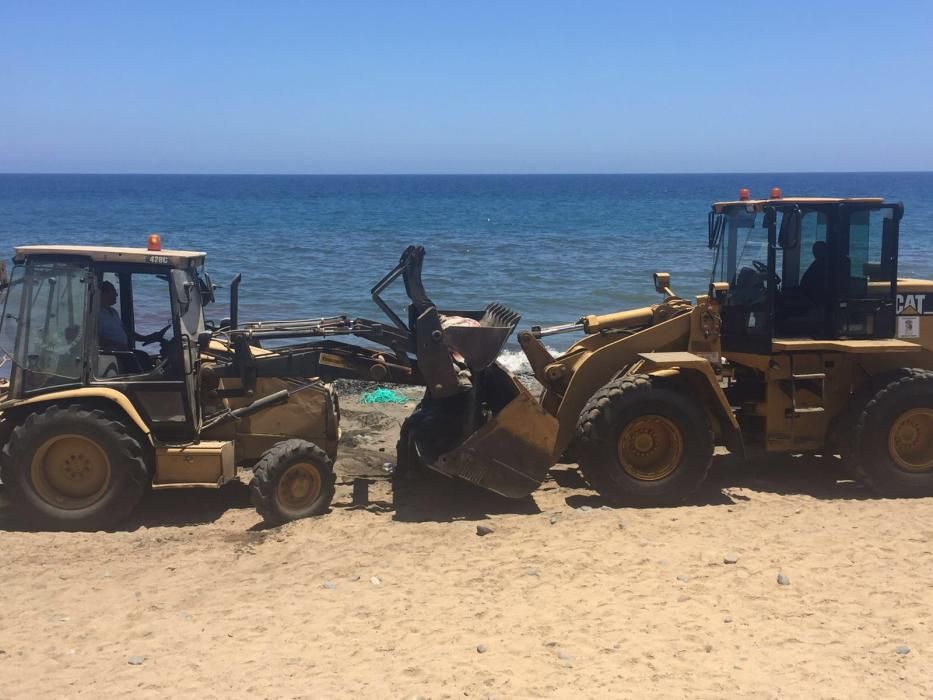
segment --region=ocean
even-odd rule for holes
[[[16,244],[69,243],[144,246],[149,232],[160,232],[164,247],[207,251],[207,268],[219,289],[217,305],[207,316],[218,320],[227,314],[227,281],[241,271],[241,320],[296,318],[340,314],[380,319],[380,312],[369,297],[370,287],[395,264],[407,244],[425,245],[424,282],[430,297],[443,308],[480,308],[492,300],[504,303],[523,315],[519,327],[573,322],[582,315],[609,312],[658,301],[652,282],[653,271],[671,272],[673,290],[685,297],[706,291],[713,257],[705,245],[710,202],[736,198],[740,187],[749,187],[753,196],[766,196],[772,186],[781,186],[785,195],[883,196],[906,204],[901,236],[900,275],[933,277],[933,173],[827,173],[823,174],[381,176],[0,175],[0,254],[9,259]],[[572,336],[555,336],[555,345],[568,344]],[[398,292],[391,300],[401,307],[404,298]]]

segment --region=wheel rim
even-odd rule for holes
[[[53,506],[70,510],[84,508],[98,501],[107,489],[111,478],[111,465],[106,453],[97,443],[81,435],[68,434],[56,436],[46,441],[34,454],[31,466],[31,477],[33,486],[39,497]]]
[[[625,472],[634,478],[645,481],[653,481],[662,479],[673,473],[680,463],[683,453],[683,440],[680,430],[671,420],[659,415],[647,415],[635,419],[628,423],[623,430],[618,443],[618,458]]]
[[[280,508],[287,514],[299,514],[306,510],[316,502],[322,492],[322,481],[320,473],[314,466],[308,463],[298,463],[289,467],[282,476],[277,487],[277,498]]]
[[[933,408],[917,408],[906,411],[895,420],[890,430],[888,444],[890,454],[899,467],[910,472],[925,472],[933,469]]]

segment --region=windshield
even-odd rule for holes
[[[13,352],[15,346],[16,320],[20,303],[23,279],[23,265],[17,265],[12,272],[12,279],[7,279],[5,268],[0,268],[1,275],[0,280],[0,320],[0,379],[9,379],[11,374],[11,363]],[[9,302],[9,309],[6,307]]]
[[[760,212],[756,212],[753,207],[733,207],[721,213],[722,229],[719,237],[711,282],[728,282],[731,288],[735,288],[744,270],[755,271],[756,265],[767,267],[768,253],[768,229],[764,221],[764,215]]]
[[[79,382],[83,374],[83,342],[85,331],[85,315],[89,275],[86,267],[67,262],[42,262],[14,268],[0,329],[0,348],[5,355],[11,357],[15,367],[22,370],[22,390],[27,391],[46,387]]]

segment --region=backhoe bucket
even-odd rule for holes
[[[486,372],[499,376],[486,377],[509,389],[513,396],[496,414],[456,448],[442,454],[428,466],[441,473],[466,480],[506,497],[518,498],[527,496],[540,486],[554,462],[553,451],[558,431],[558,421],[542,409],[538,402],[522,384],[499,365],[495,363]]]

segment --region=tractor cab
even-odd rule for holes
[[[721,303],[723,351],[770,353],[773,339],[882,339],[895,337],[895,308],[899,222],[904,211],[901,203],[886,203],[880,198],[783,198],[779,189],[774,187],[768,200],[752,200],[747,190],[741,190],[739,200],[714,204],[709,215],[709,245],[716,253],[710,288]]]
[[[8,400],[21,401],[53,392],[85,388],[112,389],[128,398],[158,439],[171,443],[196,438],[201,418],[197,394],[198,338],[204,330],[203,305],[212,300],[211,284],[203,269],[205,253],[163,250],[157,236],[152,236],[148,248],[118,248],[87,246],[17,246],[7,296],[0,321],[0,347],[12,358]]]

